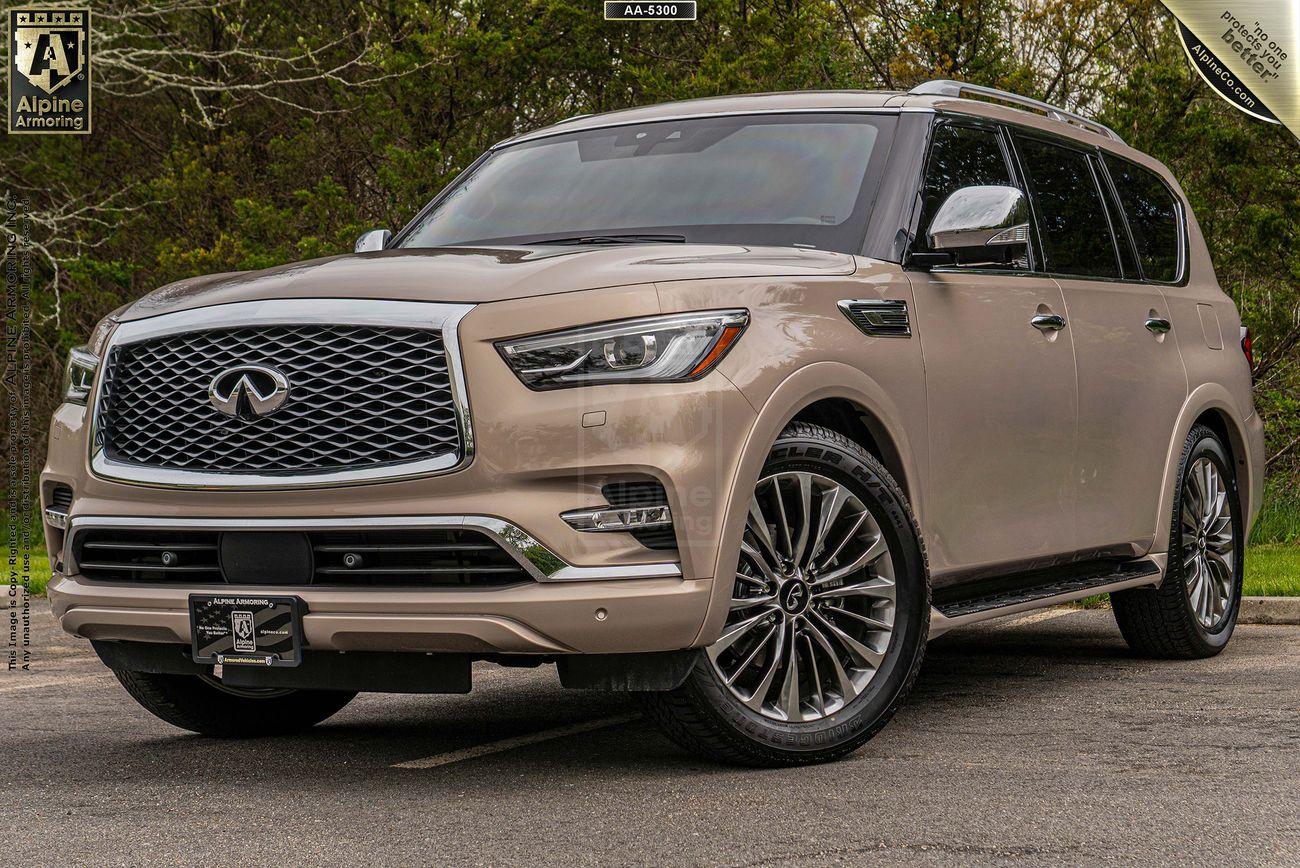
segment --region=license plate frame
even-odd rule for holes
[[[189,598],[192,660],[201,665],[279,667],[296,667],[302,663],[303,634],[302,623],[305,605],[301,598],[293,596],[246,594],[191,594]]]

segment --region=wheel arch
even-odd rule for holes
[[[904,491],[919,521],[923,513],[923,493],[919,465],[922,459],[904,433],[901,411],[886,389],[859,369],[839,362],[822,361],[801,368],[782,381],[761,406],[747,436],[727,496],[725,518],[716,555],[713,592],[704,622],[693,645],[709,645],[720,633],[729,607],[732,583],[728,579],[737,568],[748,499],[754,488],[773,443],[788,424],[797,420],[822,425],[855,440],[884,464]]]
[[[903,490],[910,502],[914,499],[909,476],[893,434],[876,413],[851,399],[842,397],[826,397],[817,400],[805,406],[785,423],[800,421],[821,426],[842,434],[860,445],[883,464]]]
[[[1262,456],[1258,455],[1244,421],[1247,415],[1240,412],[1230,392],[1218,384],[1202,384],[1189,394],[1172,433],[1168,451],[1152,552],[1158,553],[1167,551],[1172,524],[1173,499],[1184,444],[1191,429],[1200,423],[1216,433],[1223,442],[1234,465],[1241,511],[1248,531],[1262,492],[1255,490],[1262,482]]]

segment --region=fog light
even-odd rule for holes
[[[580,510],[563,513],[561,517],[572,527],[579,531],[592,532],[618,532],[668,526],[672,524],[671,514],[667,505],[658,506]]]

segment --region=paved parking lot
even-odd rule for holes
[[[173,730],[137,708],[82,644],[55,632],[47,610],[39,608],[36,673],[0,676],[0,727],[8,747],[0,789],[0,864],[577,864],[1100,863],[1297,864],[1300,860],[1300,628],[1244,626],[1225,655],[1200,663],[1142,661],[1129,656],[1107,611],[1054,611],[950,634],[934,642],[912,698],[890,726],[846,761],[814,768],[773,771],[714,766],[685,755],[656,731],[620,696],[562,691],[552,670],[478,670],[475,693],[452,697],[364,696],[308,736],[247,742],[210,741]]]

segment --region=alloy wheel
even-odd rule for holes
[[[789,722],[816,721],[836,712],[860,695],[882,666],[894,627],[896,603],[893,563],[881,528],[861,499],[838,481],[814,472],[783,472],[761,478],[751,499],[729,615],[721,637],[706,652],[715,673],[728,690],[748,708],[769,718]]]
[[[1206,457],[1199,457],[1189,468],[1182,488],[1181,531],[1181,555],[1188,599],[1192,611],[1202,628],[1212,632],[1221,626],[1231,610],[1237,554],[1233,523],[1231,497],[1223,474],[1215,463]]]

